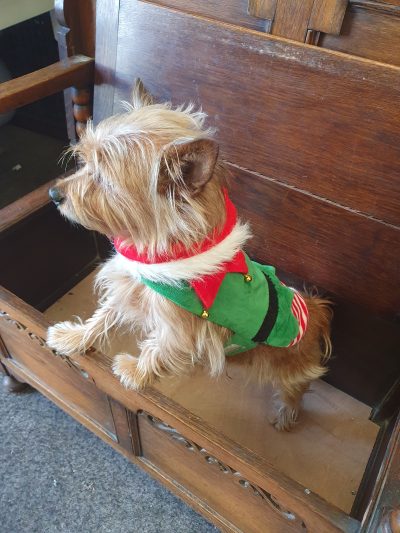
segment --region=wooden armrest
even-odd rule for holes
[[[39,70],[12,80],[0,84],[0,113],[4,113],[10,110],[23,106],[72,86],[81,87],[88,85],[93,82],[94,70],[94,59],[81,55],[76,55]]]

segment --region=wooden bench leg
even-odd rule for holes
[[[2,385],[5,390],[10,393],[32,392],[30,391],[34,390],[26,383],[21,382],[12,376],[8,374],[4,374],[2,378]]]
[[[21,392],[29,392],[34,389],[26,383],[20,381],[10,374],[0,360],[0,381],[3,388],[8,392],[18,393]],[[1,338],[0,339],[0,352],[5,354],[5,348]]]

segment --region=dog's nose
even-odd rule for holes
[[[52,200],[57,206],[62,202],[64,198],[60,190],[56,187],[53,187],[49,189],[49,195]]]

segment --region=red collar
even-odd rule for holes
[[[214,230],[213,234],[202,241],[189,250],[179,243],[174,244],[171,254],[163,253],[151,258],[145,253],[139,253],[135,246],[122,246],[123,239],[118,237],[113,240],[116,251],[128,259],[146,264],[156,264],[174,261],[191,257],[205,252],[225,239],[231,233],[237,222],[237,216],[236,209],[229,197],[226,189],[223,190],[225,202],[226,220],[222,230],[218,233]],[[245,274],[248,270],[243,252],[239,251],[232,260],[223,264],[220,272],[208,276],[204,276],[200,279],[191,281],[190,284],[206,309],[211,307],[226,274],[233,272]]]

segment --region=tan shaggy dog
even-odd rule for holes
[[[212,131],[204,128],[205,114],[194,111],[192,106],[173,109],[170,104],[154,104],[139,81],[134,88],[132,103],[127,112],[104,120],[95,129],[90,123],[83,137],[73,150],[80,162],[80,168],[72,175],[58,182],[50,192],[63,216],[109,237],[120,236],[126,246],[134,245],[138,251],[150,257],[169,252],[176,243],[189,250],[225,224],[224,188],[227,174],[218,160],[218,146],[212,138]],[[122,326],[140,334],[140,353],[138,358],[126,353],[115,354],[113,370],[127,388],[141,389],[164,375],[181,375],[198,364],[206,367],[212,377],[221,376],[226,364],[224,345],[232,332],[183,309],[142,283],[140,277],[149,273],[140,269],[149,266],[135,263],[116,253],[102,267],[97,276],[96,285],[100,293],[98,308],[89,320],[59,323],[49,329],[47,342],[50,347],[65,355],[86,351],[93,343],[106,341],[110,329]],[[304,296],[309,312],[308,327],[300,342],[289,348],[276,348],[261,344],[249,351],[231,358],[249,368],[249,377],[261,383],[272,382],[277,389],[278,405],[275,428],[288,430],[296,421],[300,402],[311,381],[320,377],[325,371],[322,364],[329,356],[331,349],[329,337],[331,312],[327,301],[316,297]],[[152,273],[164,283],[195,279],[218,270],[218,265],[232,258],[242,247],[250,236],[247,225],[238,223],[234,234],[203,261],[200,256],[187,267],[176,261]]]

